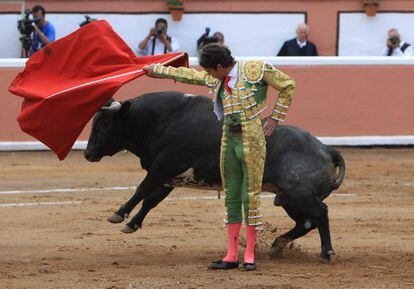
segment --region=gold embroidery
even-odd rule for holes
[[[191,84],[209,86],[207,87],[211,88],[215,87],[219,82],[218,80],[209,75],[208,75],[206,71],[199,71],[193,68],[179,67],[178,68],[170,66],[166,67],[161,64],[155,64],[153,71],[150,76],[173,79],[180,82]]]
[[[281,122],[285,121],[285,115],[277,112],[278,111],[273,111],[272,116],[271,114],[271,118],[279,121],[283,121]]]
[[[266,104],[267,103],[263,102],[255,106],[245,110],[246,114],[246,118],[248,119],[252,119],[258,115],[265,109],[266,109]]]
[[[205,83],[207,87],[211,88],[215,87],[218,83],[218,80],[210,75],[206,75],[205,79]]]
[[[241,105],[239,104],[233,104],[235,105],[230,105],[226,107],[224,107],[224,114],[227,115],[237,113],[242,113],[243,111],[243,109]]]
[[[247,221],[249,225],[253,225],[258,226],[262,224],[262,212],[260,206],[260,198],[266,150],[266,145],[260,119],[258,118],[253,120],[247,121],[242,130],[243,136],[243,146],[248,176],[248,188],[249,204]]]
[[[276,69],[270,64],[265,64],[265,71],[263,79],[266,83],[274,88],[279,91],[279,95],[272,113],[271,117],[276,120],[284,121],[286,113],[287,113],[292,100],[293,95],[295,90],[295,81],[287,75],[280,71]]]
[[[262,80],[264,73],[264,62],[262,61],[245,61],[242,66],[242,71],[244,79],[250,83],[254,84],[259,82]]]
[[[287,114],[288,110],[288,108],[287,107],[283,107],[276,104],[275,109],[274,107],[274,111],[276,111],[283,114]]]

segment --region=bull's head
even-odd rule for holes
[[[92,129],[84,155],[87,160],[95,163],[105,156],[111,156],[124,149],[123,131],[124,127],[125,116],[129,110],[131,103],[128,101],[121,103],[117,101],[111,100],[103,106],[93,119]]]

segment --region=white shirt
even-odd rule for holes
[[[229,76],[231,78],[228,83],[228,86],[232,89],[234,89],[238,78],[238,71],[239,63],[237,62],[227,76]]]
[[[296,38],[297,43],[300,48],[302,48],[307,45],[307,40],[303,41],[305,42],[300,42],[298,38]]]
[[[395,49],[393,49],[391,56],[397,56],[401,57],[414,56],[414,51],[412,46],[411,45],[407,47],[405,51],[403,52],[401,49],[405,42],[401,40],[400,45],[400,46]],[[389,48],[387,46],[383,51],[382,55],[385,56],[387,56]]]
[[[151,38],[147,43],[147,44],[144,50],[138,49],[138,55],[145,56],[150,55],[152,54],[153,42],[153,38]],[[163,43],[156,36],[155,41],[154,55],[163,54],[164,54],[165,48],[165,44]],[[172,37],[171,38],[171,46],[172,50],[170,52],[168,49],[166,53],[174,52],[178,51],[179,47],[179,44],[176,38]]]
[[[227,76],[231,77],[230,78],[228,85],[230,88],[230,89],[234,89],[238,78],[238,71],[239,63],[237,62]],[[217,98],[214,102],[214,111],[216,115],[218,120],[220,121],[223,117],[224,116],[223,107],[222,101],[219,95],[217,95],[218,100]],[[223,80],[222,85],[224,85],[224,81]]]

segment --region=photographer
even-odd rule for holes
[[[414,52],[412,46],[401,39],[401,35],[397,29],[390,29],[388,32],[388,36],[386,46],[387,46],[384,50],[382,54],[384,56],[414,56]]]
[[[197,41],[197,47],[198,51],[201,49],[206,45],[210,43],[220,43],[218,44],[224,45],[224,37],[223,33],[219,32],[215,32],[212,37],[210,35],[209,37],[210,29],[211,28],[207,27],[205,28],[205,32]]]
[[[32,38],[32,49],[34,53],[39,50],[45,46],[55,41],[55,29],[53,25],[45,19],[46,12],[45,8],[39,5],[35,5],[32,10],[32,14],[34,19],[39,19],[34,24],[33,22],[34,32]]]
[[[93,18],[88,15],[83,16],[85,17],[85,20],[80,23],[79,24],[80,27],[82,27],[93,22],[99,20],[94,18]]]
[[[164,54],[172,52],[176,52],[179,48],[178,41],[173,37],[168,36],[167,33],[168,25],[167,21],[163,18],[158,18],[155,23],[155,27],[150,29],[150,31],[146,38],[139,44],[138,54],[143,56],[150,55]]]

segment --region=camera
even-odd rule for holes
[[[398,36],[394,36],[389,39],[391,43],[391,44],[396,45],[400,40]]]
[[[23,18],[17,21],[17,28],[21,35],[19,39],[21,43],[22,46],[21,57],[27,57],[29,56],[29,52],[32,45],[32,42],[31,35],[34,31],[33,23],[37,24],[35,25],[40,25],[41,19],[40,17],[31,17],[29,16],[33,13],[30,9],[26,9],[28,10],[25,10]]]
[[[98,21],[96,20],[98,19],[92,18],[88,15],[85,15],[85,20],[78,25],[81,27],[90,23],[94,21]]]
[[[164,33],[164,29],[162,28],[158,28],[156,31],[157,35],[162,35]]]
[[[41,19],[40,17],[34,17],[30,18],[30,16],[32,13],[30,9],[27,9],[23,18],[17,21],[17,27],[20,33],[24,35],[30,35],[34,30],[33,23],[34,23],[39,26]]]
[[[209,36],[210,30],[210,28],[208,27],[205,28],[205,33],[198,39],[197,43],[197,47],[200,47],[201,43],[203,46],[212,43],[217,43],[218,41],[215,37],[211,36]]]

